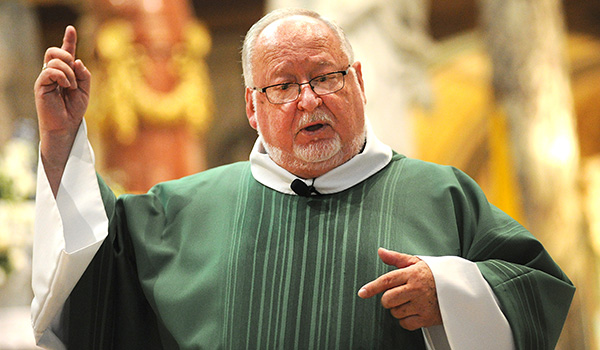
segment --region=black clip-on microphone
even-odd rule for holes
[[[310,197],[313,193],[317,195],[321,194],[315,189],[314,185],[314,181],[313,179],[313,183],[310,187],[303,181],[299,179],[295,179],[291,184],[290,186],[293,192],[300,196],[306,197]]]

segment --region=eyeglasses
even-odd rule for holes
[[[307,84],[310,86],[314,93],[320,96],[334,93],[342,89],[345,85],[345,77],[348,73],[350,66],[346,70],[333,72],[315,77],[307,82],[301,83],[287,83],[271,85],[263,88],[252,88],[255,90],[265,94],[269,102],[273,104],[283,104],[295,101],[299,97],[302,86]]]

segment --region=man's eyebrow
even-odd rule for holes
[[[294,68],[286,64],[282,64],[270,73],[268,78],[272,81],[277,80],[285,80],[289,79],[293,80],[296,78],[295,74],[289,70]],[[335,69],[337,67],[336,63],[328,60],[322,60],[315,63],[310,73],[314,77],[325,74],[330,73],[330,70]],[[283,84],[285,81],[282,81]]]

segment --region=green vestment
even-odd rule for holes
[[[308,197],[282,194],[260,184],[252,177],[249,162],[237,163],[155,186],[147,195],[122,195],[118,200],[100,179],[100,186],[110,224],[108,237],[70,296],[63,315],[68,346],[74,349],[374,349],[425,349],[421,331],[408,332],[380,305],[378,297],[364,300],[357,297],[357,291],[364,284],[392,269],[381,262],[375,252],[381,247],[410,254],[437,256],[459,256],[475,262],[492,288],[509,323],[518,349],[553,349],[567,313],[574,288],[537,240],[514,220],[487,202],[480,188],[466,175],[455,169],[414,160],[395,154],[390,164],[373,176],[349,189],[336,194]]]

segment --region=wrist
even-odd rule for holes
[[[55,196],[56,196],[60,182],[74,142],[78,131],[71,132],[55,131],[40,131],[40,156],[44,170],[49,181],[52,190]]]

